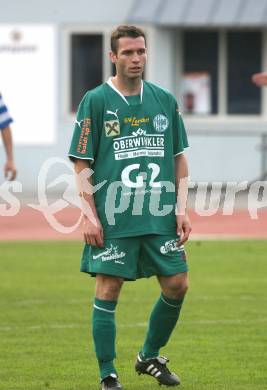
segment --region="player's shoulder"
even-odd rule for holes
[[[88,90],[85,94],[83,98],[83,100],[89,101],[93,99],[93,100],[97,99],[98,100],[103,100],[104,98],[105,88],[105,84],[102,84],[92,89]]]
[[[164,88],[156,84],[146,81],[144,81],[144,86],[153,93],[157,95],[160,99],[165,99],[166,101],[176,103],[176,99],[174,95],[171,92]]]

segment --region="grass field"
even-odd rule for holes
[[[79,259],[82,243],[71,242],[15,243],[0,243],[1,271],[0,302],[0,390],[79,390],[98,389],[98,374],[90,334],[90,316],[94,282],[92,278],[79,273]],[[179,373],[182,380],[181,390],[252,390],[267,389],[267,241],[230,241],[226,242],[191,242],[188,246],[190,261],[191,287],[186,300],[179,325],[174,332],[172,340],[162,353],[170,358],[170,367]],[[137,352],[142,343],[150,310],[158,295],[158,288],[154,279],[132,283],[128,282],[124,286],[117,312],[118,331],[117,366],[125,390],[136,389],[150,390],[159,388],[153,378],[136,376],[133,366]]]

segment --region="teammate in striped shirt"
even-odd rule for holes
[[[0,95],[0,130],[2,137],[2,139],[6,154],[6,162],[4,166],[4,172],[5,178],[8,178],[10,180],[14,180],[16,177],[17,172],[14,164],[13,153],[12,136],[11,132],[10,125],[13,121],[9,114],[9,113],[5,104],[2,97],[1,92]]]

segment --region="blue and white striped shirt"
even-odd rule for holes
[[[4,129],[6,127],[12,122],[13,122],[12,118],[10,116],[6,106],[4,103],[3,98],[2,100],[2,96],[0,93],[0,130]]]

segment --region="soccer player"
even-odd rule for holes
[[[17,174],[13,159],[13,158],[12,136],[10,127],[10,123],[12,123],[12,119],[9,114],[6,106],[4,103],[1,93],[0,94],[0,130],[2,137],[3,143],[5,150],[7,159],[4,168],[4,172],[5,178],[9,178],[9,180],[13,180],[16,178],[16,174]]]
[[[70,158],[75,162],[75,169],[80,196],[84,207],[84,235],[85,245],[81,262],[81,270],[96,277],[96,288],[92,320],[93,338],[100,371],[101,389],[111,390],[122,389],[114,363],[115,354],[115,311],[120,292],[124,281],[156,276],[160,287],[161,293],[151,313],[146,338],[137,356],[135,367],[136,373],[151,375],[162,385],[173,386],[179,385],[180,379],[167,368],[168,359],[159,355],[160,348],[166,345],[176,325],[188,286],[187,263],[183,244],[189,237],[191,226],[186,211],[177,213],[176,208],[178,189],[184,178],[188,177],[187,161],[183,151],[188,145],[183,122],[174,97],[167,91],[151,83],[141,80],[147,58],[146,39],[143,31],[135,26],[118,26],[111,36],[111,47],[110,58],[116,69],[116,75],[100,86],[86,93],[79,106],[75,128],[69,153]],[[94,172],[91,176],[89,165]]]

